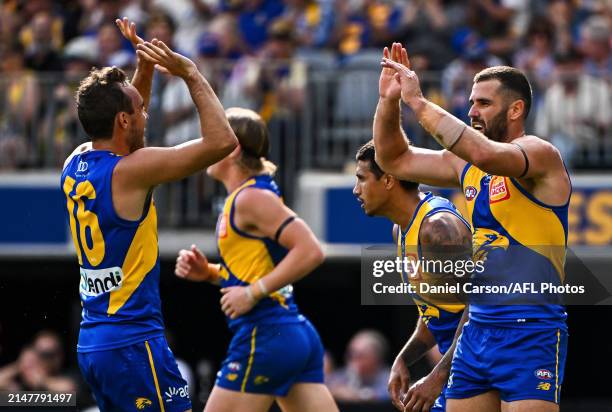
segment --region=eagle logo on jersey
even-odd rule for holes
[[[473,236],[473,240],[474,260],[477,261],[486,259],[486,255],[493,250],[500,249],[507,250],[509,243],[508,238],[491,229],[478,228]]]
[[[135,405],[138,410],[142,410],[152,405],[152,401],[147,398],[141,397],[140,397],[136,399],[135,404]]]

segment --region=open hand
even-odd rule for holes
[[[393,77],[401,87],[401,97],[404,102],[409,105],[422,97],[422,94],[418,78],[415,72],[411,70],[410,62],[406,50],[402,47],[400,43],[394,43],[392,47],[391,57],[400,55],[398,59],[383,57],[381,64],[383,68],[392,70],[393,74]]]
[[[198,69],[193,61],[182,55],[173,51],[160,40],[154,39],[150,42],[145,42],[137,44],[137,55],[150,63],[156,64],[158,69],[167,74],[171,74],[186,79],[198,73]]]
[[[381,98],[396,100],[399,100],[401,96],[401,84],[395,80],[395,70],[391,68],[383,67],[379,80],[379,94]],[[394,43],[390,52],[387,47],[384,48],[383,53],[383,59],[390,59],[397,62],[400,62],[401,56],[401,46],[397,47],[398,43]]]
[[[136,30],[136,26],[134,22],[130,22],[128,18],[124,17],[123,19],[116,19],[115,22],[120,30],[122,34],[125,38],[131,42],[132,46],[136,49],[138,44],[145,42],[142,38],[137,35]]]

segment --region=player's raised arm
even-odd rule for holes
[[[405,61],[398,61],[385,57],[382,63],[383,67],[394,71],[396,80],[401,86],[401,98],[415,113],[419,122],[441,145],[465,161],[490,174],[521,178],[539,178],[553,170],[563,170],[561,158],[557,150],[550,144],[533,136],[525,136],[522,119],[528,114],[531,97],[531,90],[526,79],[509,89],[497,80],[491,80],[485,75],[477,74],[470,99],[471,108],[469,113],[473,127],[469,127],[463,122],[437,105],[427,100],[421,93],[418,77]],[[511,72],[518,70],[508,67],[503,67],[496,70],[508,72],[501,76],[512,76]],[[486,111],[499,113],[499,117],[486,119]]]
[[[116,170],[116,177],[124,176],[123,183],[137,187],[151,187],[161,183],[181,179],[215,163],[230,153],[237,146],[237,140],[227,120],[223,107],[208,82],[199,72],[195,64],[189,59],[171,50],[161,41],[139,43],[137,52],[138,56],[159,66],[163,70],[171,74],[182,78],[186,83],[199,115],[202,137],[171,148],[148,147],[136,151],[120,162]]]
[[[139,92],[143,99],[145,112],[148,108],[150,99],[154,68],[154,64],[139,56],[137,56],[137,65],[131,83]],[[134,22],[130,22],[128,18],[124,17],[123,19],[116,19],[115,22],[124,37],[131,42],[131,43],[135,51],[138,45],[145,42],[136,32],[136,25]]]
[[[379,100],[375,115],[373,129],[374,141],[376,148],[376,160],[383,170],[399,178],[439,186],[457,186],[459,182],[459,176],[466,162],[445,150],[438,151],[419,148],[410,145],[400,126],[400,99],[402,92],[401,84],[395,79],[396,73],[392,68],[383,67],[379,82]],[[383,58],[399,63],[403,61],[407,65],[409,65],[408,56],[399,43],[394,43],[391,50],[384,48]]]
[[[222,289],[223,296],[221,303],[223,311],[232,318],[239,316],[251,309],[257,301],[278,290],[302,278],[323,262],[324,255],[319,242],[305,222],[295,216],[294,212],[282,203],[279,197],[269,191],[256,189],[245,189],[236,197],[234,218],[237,226],[243,228],[247,228],[249,233],[254,233],[277,242],[288,250],[287,255],[275,266],[273,270],[254,284],[244,287],[231,287]]]

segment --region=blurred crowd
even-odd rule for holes
[[[318,110],[349,121],[372,117],[377,95],[376,85],[351,77],[349,72],[366,68],[376,75],[382,47],[399,40],[407,47],[413,67],[420,74],[426,96],[467,121],[469,91],[474,73],[489,65],[510,64],[524,70],[532,81],[535,99],[527,130],[550,140],[562,151],[569,166],[604,167],[612,164],[611,124],[612,40],[612,0],[62,0],[3,0],[0,11],[0,169],[58,167],[73,147],[85,138],[77,120],[73,94],[81,78],[91,66],[114,65],[131,71],[135,65],[135,53],[114,24],[115,18],[127,16],[145,39],[157,38],[196,61],[226,106],[240,105],[259,111],[270,123],[292,117],[304,123],[304,116],[294,116],[306,110]],[[197,116],[184,83],[158,73],[154,81],[147,134],[149,144],[173,145],[199,135]],[[326,73],[326,86],[338,89],[331,97],[313,102],[310,85]],[[409,113],[404,114],[404,128],[417,144],[432,145]],[[365,92],[355,97],[355,90],[366,88]]]

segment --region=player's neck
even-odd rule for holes
[[[516,123],[514,124],[509,124],[507,130],[508,131],[506,140],[502,143],[509,143],[516,139],[525,135],[524,124],[520,123]]]
[[[227,170],[227,175],[221,180],[226,189],[228,193],[232,193],[235,190],[241,185],[248,179],[253,176],[253,173],[250,173],[238,167],[232,167]]]
[[[102,139],[92,140],[92,150],[106,150],[110,151],[116,155],[125,156],[129,154],[129,148],[125,145],[118,145],[115,140],[116,139],[110,139]]]
[[[417,207],[421,201],[425,196],[421,191],[406,191],[402,190],[397,196],[390,198],[387,216],[392,222],[399,225],[403,232],[412,220]]]

